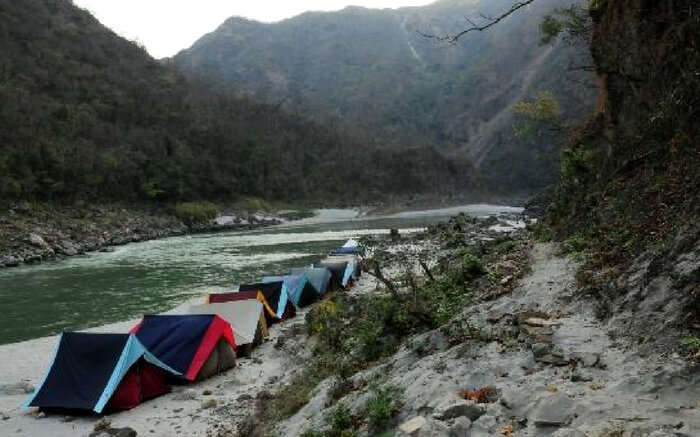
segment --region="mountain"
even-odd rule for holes
[[[515,14],[487,32],[473,32],[453,46],[423,36],[453,34],[469,25],[462,17],[497,14],[510,8],[510,0],[443,0],[424,7],[376,10],[354,7],[331,13],[310,12],[278,23],[266,24],[235,17],[226,20],[220,27],[168,61],[188,77],[210,81],[293,111],[300,111],[319,120],[337,120],[371,136],[382,147],[403,150],[408,147],[431,145],[451,159],[467,159],[480,169],[492,190],[535,189],[553,182],[556,176],[558,149],[556,136],[543,130],[533,138],[519,138],[514,133],[513,105],[544,90],[552,91],[565,109],[564,118],[575,119],[589,109],[594,99],[595,88],[582,85],[590,77],[584,72],[565,73],[569,63],[587,61],[585,47],[571,47],[561,43],[541,47],[539,25],[543,16],[554,8],[572,4],[562,0],[542,0]]]
[[[392,150],[378,150],[372,143],[337,126],[323,125],[298,115],[291,115],[274,105],[258,103],[195,80],[188,80],[173,69],[151,58],[142,48],[107,29],[86,11],[76,7],[68,0],[0,0],[0,125],[0,200],[99,201],[165,201],[234,199],[247,194],[271,199],[360,202],[372,196],[429,191],[473,186],[470,173],[428,147],[416,147],[398,157]]]

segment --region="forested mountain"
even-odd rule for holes
[[[596,90],[585,84],[590,78],[582,71],[566,74],[567,66],[590,66],[584,46],[573,48],[565,44],[541,46],[539,26],[543,16],[554,8],[570,6],[575,0],[541,0],[513,15],[487,32],[475,32],[453,45],[442,43],[421,34],[446,35],[468,27],[465,16],[480,20],[479,15],[497,15],[513,5],[510,0],[442,0],[424,7],[377,10],[352,7],[333,13],[307,13],[278,23],[266,24],[233,17],[169,61],[190,77],[197,77],[236,89],[294,111],[302,111],[320,120],[339,120],[356,130],[369,133],[383,146],[400,150],[418,145],[433,145],[451,159],[470,159],[488,179],[490,188],[508,190],[540,187],[554,181],[558,161],[558,143],[555,135],[543,128],[530,137],[516,137],[512,105],[544,90],[551,91],[564,109],[563,118],[576,119],[589,108]]]
[[[389,150],[380,150],[360,136],[350,137],[342,126],[327,127],[287,113],[274,106],[250,101],[205,84],[187,81],[178,73],[150,57],[141,47],[114,34],[86,11],[77,8],[68,0],[0,0],[0,195],[0,199],[78,200],[175,201],[193,199],[230,199],[244,194],[279,199],[350,199],[355,202],[377,194],[449,190],[474,186],[469,168],[448,161],[429,147],[414,148],[411,153],[398,154]]]

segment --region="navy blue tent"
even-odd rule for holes
[[[286,290],[284,281],[275,281],[273,282],[264,282],[249,284],[241,284],[239,287],[239,291],[258,291],[262,293],[277,316],[279,320],[271,321],[274,322],[290,318],[296,315],[295,307]]]
[[[158,396],[168,391],[164,371],[177,375],[180,374],[163,363],[150,353],[134,335],[124,334],[102,334],[66,332],[62,334],[48,371],[38,388],[25,403],[25,407],[33,406],[48,409],[85,410],[100,413],[104,410],[116,410],[132,408],[144,400]]]
[[[182,374],[189,381],[205,378],[235,365],[235,341],[231,325],[220,317],[213,314],[197,314],[195,315],[145,315],[142,321],[131,330],[137,337],[157,358]]]

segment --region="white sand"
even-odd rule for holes
[[[301,346],[292,344],[286,347],[276,348],[275,344],[279,336],[304,323],[304,311],[300,311],[295,318],[271,327],[269,340],[253,351],[252,357],[239,359],[236,367],[218,376],[199,383],[174,388],[173,393],[148,401],[132,410],[108,415],[113,427],[130,427],[136,430],[139,436],[209,436],[221,423],[223,416],[230,422],[237,421],[252,412],[254,397],[264,389],[271,390],[271,378],[277,382],[287,380],[303,362],[293,352]],[[0,415],[5,414],[10,418],[5,420],[0,417],[0,436],[63,437],[87,436],[99,420],[99,416],[71,417],[60,415],[37,417],[35,409],[27,411],[19,407],[29,395],[0,395]],[[53,336],[0,346],[0,384],[9,384],[26,381],[37,387],[44,375],[59,337]],[[92,332],[126,332],[138,322],[133,320],[86,330]],[[365,274],[356,284],[352,291],[356,294],[375,288],[374,279]],[[196,400],[174,400],[180,391],[192,388],[196,393]],[[202,401],[216,398],[219,409],[202,409]],[[177,314],[193,302],[189,302],[171,311]],[[205,390],[211,391],[212,395],[202,395]]]

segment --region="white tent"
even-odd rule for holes
[[[263,311],[263,304],[256,300],[250,299],[224,303],[219,303],[191,306],[189,310],[189,314],[215,314],[230,323],[233,329],[237,347],[247,349],[253,346],[260,344],[267,335],[267,327]]]

